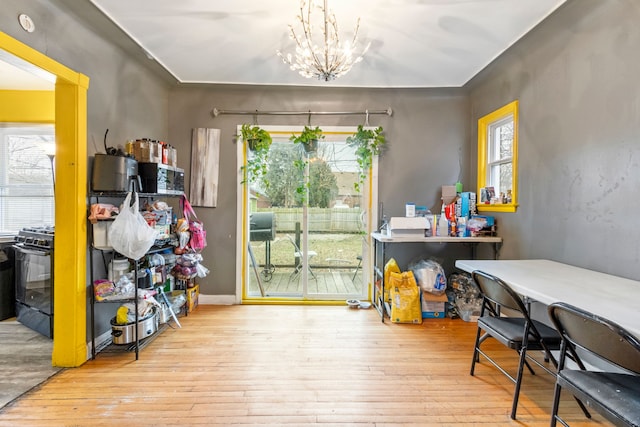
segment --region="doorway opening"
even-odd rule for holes
[[[87,157],[86,152],[87,93],[89,78],[72,70],[0,31],[0,57],[18,61],[27,70],[52,76],[55,86],[53,104],[47,106],[56,115],[43,120],[32,113],[40,113],[41,109],[31,107],[23,100],[13,105],[23,108],[14,108],[10,113],[21,112],[28,116],[28,120],[8,120],[4,116],[2,121],[53,122],[55,127],[56,154],[53,164],[56,173],[55,210],[56,247],[58,254],[55,258],[53,267],[56,280],[60,285],[54,288],[54,336],[52,358],[52,365],[60,367],[78,367],[87,360],[86,313],[86,202]]]

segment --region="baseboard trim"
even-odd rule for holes
[[[238,303],[235,295],[210,295],[200,294],[198,298],[198,304],[209,305],[233,305]]]

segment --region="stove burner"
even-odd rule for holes
[[[18,236],[16,237],[16,241],[27,246],[46,249],[52,249],[54,242],[54,226],[42,226],[40,227],[25,227],[18,232]]]

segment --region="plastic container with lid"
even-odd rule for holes
[[[117,282],[120,277],[127,274],[131,271],[130,265],[128,259],[114,259],[109,263],[108,270],[108,276],[109,280],[113,282]]]

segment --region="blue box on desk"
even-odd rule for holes
[[[472,219],[476,218],[481,219],[485,219],[487,227],[491,227],[491,226],[495,225],[495,219],[493,216],[481,215],[472,215],[471,217]]]
[[[446,313],[446,306],[448,299],[446,294],[438,295],[433,294],[429,292],[423,291],[421,293],[421,304],[422,318],[444,318]]]
[[[463,192],[458,194],[458,198],[456,202],[456,215],[459,217],[468,217],[476,211],[476,193],[470,192]]]

